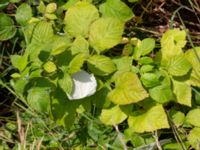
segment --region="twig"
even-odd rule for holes
[[[153,134],[153,136],[156,142],[157,148],[160,150],[162,150],[162,148],[158,138],[158,136],[157,129]]]
[[[123,148],[124,150],[128,150],[128,149],[125,142],[124,142],[121,132],[120,133],[119,129],[117,125],[113,125],[115,129],[118,134],[119,140],[123,146]]]

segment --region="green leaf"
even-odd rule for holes
[[[57,69],[56,65],[53,63],[55,62],[50,61],[46,62],[43,66],[44,70],[48,73],[51,73],[56,71]]]
[[[31,107],[36,110],[40,112],[48,112],[48,111],[50,107],[50,93],[47,88],[35,87],[31,88],[28,92],[27,101],[30,106]]]
[[[138,63],[143,65],[152,64],[153,63],[153,59],[151,57],[143,56],[145,57],[141,57],[138,62],[140,62]]]
[[[142,40],[141,44],[138,50],[141,55],[143,56],[149,54],[155,47],[155,40],[152,38],[147,38],[143,40]]]
[[[32,15],[32,10],[30,6],[26,3],[22,3],[17,9],[15,17],[17,22],[21,25],[23,26],[27,25],[29,20],[31,19]]]
[[[134,103],[136,103],[148,97],[148,94],[142,86],[140,81],[137,76],[137,75],[131,72],[124,72],[126,73],[122,73],[117,79],[115,83],[117,87],[108,94],[108,99],[114,103],[116,104],[123,105]]]
[[[200,47],[196,47],[194,48],[198,56],[198,58],[195,54],[194,50],[193,49],[187,50],[185,54],[186,58],[192,65],[192,71],[190,79],[190,83],[194,86],[200,87],[200,63],[198,59],[200,56]]]
[[[191,68],[192,67],[190,63],[185,57],[183,54],[179,54],[181,55],[177,55],[173,57],[169,58],[168,59],[166,66],[165,66],[169,73],[170,74],[174,76],[182,76],[187,74]]]
[[[94,55],[90,57],[89,57],[88,61],[86,62],[88,62],[88,66],[90,70],[91,71],[95,74],[100,76],[104,76],[108,75],[112,73],[116,70],[116,67],[114,63],[110,58],[103,55]]]
[[[149,90],[149,93],[152,99],[160,103],[165,103],[170,101],[173,100],[174,97],[173,96],[172,90],[170,86],[168,85],[161,85],[157,86]]]
[[[186,32],[184,30],[180,31],[179,29],[172,29],[174,30],[169,30],[165,33],[164,34],[162,37],[161,42],[161,46],[162,60],[166,60],[177,55],[179,55],[183,53],[182,50],[183,46],[184,47],[186,43]]]
[[[171,82],[169,77],[167,73],[165,72],[159,72],[161,73],[161,77],[163,77],[164,78],[162,82],[161,81],[161,85],[159,85],[150,89],[149,88],[149,93],[152,99],[160,103],[164,103],[169,102],[169,101],[174,99],[173,93],[171,87]]]
[[[71,47],[72,56],[73,55],[79,53],[83,53],[87,55],[89,55],[89,44],[87,40],[81,36],[80,36],[76,37],[76,38],[73,43]]]
[[[89,28],[92,22],[99,18],[98,10],[97,10],[95,6],[87,2],[79,2],[77,3],[71,7],[70,7],[66,13],[64,21],[65,25],[65,29],[64,27],[65,32],[69,34],[70,36],[75,37],[80,35],[84,37],[88,37]]]
[[[120,0],[107,0],[106,2],[100,5],[100,12],[101,12],[103,17],[109,17],[119,19],[124,22],[128,21],[129,20],[134,16],[132,11],[125,3]]]
[[[21,79],[16,80],[16,82],[13,82],[13,80],[11,80],[11,84],[17,94],[21,96],[23,95],[25,91],[24,91],[26,86],[28,82],[28,80],[24,78],[19,78]]]
[[[32,34],[32,43],[40,44],[42,45],[48,42],[50,43],[47,44],[51,43],[49,41],[51,41],[54,35],[52,25],[51,23],[43,21],[42,21],[38,23],[35,28],[33,33]]]
[[[12,65],[21,71],[23,71],[27,65],[28,63],[28,59],[27,55],[19,56],[21,55],[12,55],[10,56]]]
[[[142,133],[145,132],[151,132],[156,130],[165,128],[169,128],[168,120],[164,110],[162,106],[163,105],[157,105],[152,107],[144,113],[136,115],[133,115],[129,116],[128,121],[129,128],[131,128],[136,132]]]
[[[194,109],[193,109],[188,112],[186,116],[186,122],[197,127],[200,127],[200,109],[198,108]]]
[[[131,57],[126,56],[122,56],[120,57],[116,57],[112,59],[115,64],[116,64],[117,68],[117,70],[123,72],[127,72],[131,70],[132,66],[132,61],[133,61]]]
[[[172,80],[173,86],[173,93],[175,94],[177,102],[184,105],[189,106],[191,106],[192,94],[192,90],[190,86],[187,82],[183,81]]]
[[[65,127],[66,128],[70,128],[73,124],[75,120],[76,116],[76,108],[78,107],[76,103],[72,102],[67,99],[66,94],[59,89],[58,89],[52,94],[51,99],[51,115],[52,117],[58,125],[61,125]]]
[[[68,0],[62,7],[65,11],[66,10],[73,6],[74,5],[81,0]],[[91,3],[93,1],[91,0],[82,0],[83,1]]]
[[[141,79],[140,79],[142,82],[144,86],[150,88],[148,87],[153,87],[159,85],[160,83],[158,75],[154,73],[144,73],[141,77]]]
[[[188,140],[189,142],[195,150],[200,150],[200,146],[199,148],[200,142],[200,128],[194,127],[196,128],[193,128],[190,132],[188,136]]]
[[[16,26],[15,28],[13,20],[7,15],[2,13],[1,13],[0,16],[0,41],[4,41],[10,39],[15,35],[16,31]]]
[[[116,57],[112,59],[115,64],[116,64],[117,70],[112,78],[114,78],[111,80],[114,80],[123,73],[126,72],[128,72],[132,70],[133,64],[132,66],[132,61],[133,61],[131,57],[125,56],[119,56],[121,57]]]
[[[51,55],[56,55],[60,54],[65,51],[65,50],[71,46],[71,42],[68,37],[64,36],[55,35],[54,37],[53,35],[53,39],[52,46]]]
[[[67,94],[71,94],[73,89],[73,82],[71,77],[67,72],[63,72],[63,73],[59,75],[58,83],[62,90]]]
[[[127,115],[122,111],[118,105],[115,106],[109,109],[103,109],[100,116],[100,120],[106,125],[116,125],[124,121],[127,117]]]
[[[69,73],[72,74],[77,72],[80,71],[81,68],[86,58],[85,54],[79,53],[81,54],[77,54],[71,61],[69,65]]]
[[[153,71],[154,67],[155,66],[151,65],[147,64],[148,65],[142,65],[140,69],[141,74],[142,73],[145,73]]]
[[[89,41],[90,45],[99,53],[100,53],[113,47],[121,42],[122,34],[123,34],[124,24],[120,21],[116,19],[112,18],[100,18],[93,23],[90,28]]]
[[[61,89],[57,88],[52,94],[51,99],[51,116],[55,121],[58,125],[62,125],[64,127],[68,129],[73,125],[76,118],[76,113],[79,108],[79,111],[81,107],[86,111],[90,111],[91,109],[91,104],[89,99],[80,100],[73,101],[69,101],[66,95]]]
[[[171,109],[173,110],[170,110],[170,118],[171,118],[173,122],[176,126],[177,127],[181,126],[184,122],[185,121],[185,117],[184,113],[180,112],[182,111],[176,111],[175,109]]]

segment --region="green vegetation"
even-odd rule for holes
[[[87,0],[51,1],[47,0],[22,2],[18,0],[0,1],[0,36],[1,56],[0,64],[2,68],[0,84],[1,94],[7,93],[2,98],[1,106],[8,106],[12,113],[0,116],[0,140],[1,149],[17,149],[21,150],[30,149],[104,149],[122,150],[135,149],[139,150],[144,149],[185,150],[191,148],[200,149],[200,51],[200,47],[194,44],[188,31],[182,19],[183,28],[169,29],[159,38],[146,33],[144,38],[130,35],[130,30],[137,31],[127,25],[135,16],[131,7],[143,2],[132,0],[125,2],[118,0]],[[7,12],[8,6],[16,6],[16,12],[12,13]],[[135,26],[139,28],[138,21]],[[4,57],[9,58],[6,62]],[[140,33],[142,37],[145,33]],[[171,22],[175,14],[173,14]]]

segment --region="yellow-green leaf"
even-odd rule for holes
[[[49,61],[45,63],[43,67],[46,72],[51,73],[57,70],[57,68],[55,64],[54,63],[54,62]]]
[[[145,132],[151,132],[156,130],[165,128],[169,128],[169,126],[167,116],[162,106],[163,105],[157,105],[152,107],[144,113],[137,115],[133,115],[129,116],[128,120],[128,124],[130,128],[131,128],[136,132],[142,133]]]
[[[198,108],[190,110],[186,116],[186,122],[190,124],[195,126],[200,127],[200,109]]]
[[[108,95],[108,99],[114,103],[116,104],[123,105],[134,103],[136,103],[148,97],[148,94],[142,86],[142,85],[137,75],[131,72],[124,72],[118,77],[115,83],[116,83],[116,88],[111,91]]]
[[[101,12],[103,17],[110,17],[120,19],[120,20],[125,22],[132,18],[134,16],[132,11],[125,3],[120,0],[107,0],[106,2],[100,5],[100,12]]]
[[[97,8],[93,5],[87,2],[77,2],[76,4],[70,7],[66,13],[64,21],[65,25],[65,29],[64,27],[65,32],[69,34],[70,36],[75,37],[80,35],[84,37],[86,37],[88,36],[89,28],[92,22],[99,18],[99,14]]]
[[[196,127],[194,128],[190,131],[190,132],[188,136],[188,140],[189,142],[195,150],[200,150],[200,146],[199,148],[200,142],[200,128]]]
[[[187,74],[192,67],[190,63],[186,58],[184,54],[179,54],[181,55],[172,56],[174,57],[168,58],[166,65],[165,63],[164,66],[169,73],[170,74],[174,76],[182,76]]]
[[[189,84],[188,86],[188,83],[183,81],[172,80],[173,84],[173,91],[176,97],[177,102],[184,105],[189,106],[191,106],[192,90]]]
[[[162,37],[161,41],[161,45],[162,59],[165,60],[175,56],[183,53],[182,50],[183,46],[184,47],[186,43],[186,32],[184,30],[174,29],[173,30],[169,30],[165,33],[164,34]]]
[[[71,61],[69,65],[69,73],[72,74],[77,72],[80,71],[81,68],[86,58],[86,55],[81,53],[79,54],[77,54]]]
[[[112,73],[116,70],[116,67],[114,63],[110,58],[103,55],[95,55],[91,56],[88,60],[88,66],[90,70],[91,71],[95,74],[97,75],[104,76],[108,75]]]
[[[192,49],[188,50],[185,54],[186,55],[186,59],[192,64],[192,71],[190,79],[190,83],[194,86],[200,87],[200,64],[199,60],[200,56],[200,47],[195,47],[195,50],[194,52],[194,50]],[[197,52],[198,58],[195,54],[195,52],[196,51],[196,54]]]
[[[118,105],[115,106],[109,109],[103,109],[100,116],[100,119],[104,124],[109,125],[116,125],[124,121],[127,117],[127,115],[122,111]]]
[[[76,37],[76,38],[72,44],[71,49],[72,55],[79,53],[83,53],[87,55],[89,55],[89,44],[87,40],[81,36],[80,36]]]
[[[89,37],[89,42],[92,47],[99,53],[100,53],[113,47],[121,42],[122,34],[123,34],[124,24],[120,21],[118,19],[110,18],[101,18],[97,20],[91,25]]]

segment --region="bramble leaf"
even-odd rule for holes
[[[19,56],[21,55],[12,55],[10,56],[12,65],[21,71],[23,71],[23,69],[27,66],[28,62],[28,58],[27,55]]]
[[[100,12],[101,12],[103,17],[108,17],[120,19],[121,21],[125,22],[132,18],[134,16],[132,11],[125,3],[120,0],[107,0],[106,2],[100,5]]]
[[[63,72],[63,73],[59,75],[58,84],[61,88],[66,94],[71,94],[73,89],[73,82],[71,77],[67,72]]]
[[[181,55],[177,55],[170,58],[169,57],[165,66],[166,70],[168,70],[169,74],[173,75],[174,76],[182,76],[187,74],[192,67],[190,63],[186,58],[184,54],[179,54]]]
[[[162,60],[166,60],[170,58],[183,53],[182,50],[183,46],[184,47],[186,43],[186,32],[184,30],[174,29],[173,30],[169,30],[166,32],[164,34],[161,39],[161,46]]]
[[[121,42],[122,34],[123,34],[124,24],[120,21],[116,19],[112,18],[100,18],[93,23],[90,28],[89,41],[90,45],[99,53],[104,52],[104,51],[109,49],[113,47]]]
[[[29,20],[31,19],[32,15],[32,10],[30,6],[26,3],[24,3],[20,5],[17,9],[15,17],[17,22],[21,25],[23,26],[27,25]]]
[[[200,63],[199,59],[197,58],[199,58],[200,58],[200,47],[195,47],[195,50],[198,56],[198,57],[196,56],[193,49],[187,50],[185,54],[186,58],[192,65],[192,71],[190,79],[190,83],[194,86],[200,87]]]
[[[196,127],[194,128],[190,131],[190,132],[188,136],[188,140],[189,142],[195,150],[199,150],[200,148],[199,149],[200,137],[200,128]]]
[[[182,81],[172,80],[173,86],[173,91],[176,97],[177,102],[184,105],[189,106],[191,106],[192,94],[192,90],[189,84],[188,86],[188,83],[183,81]]]
[[[164,110],[162,106],[163,105],[157,105],[155,106],[154,106],[149,109],[144,113],[136,115],[133,115],[129,116],[128,121],[129,128],[131,128],[136,132],[142,133],[145,132],[151,132],[160,129],[165,128],[169,128],[168,120]]]
[[[81,36],[77,36],[73,43],[72,44],[71,49],[72,55],[79,53],[83,53],[87,55],[89,55],[89,44],[87,40]]]
[[[29,105],[34,109],[41,112],[48,112],[50,107],[50,94],[47,88],[41,87],[35,87],[31,88],[28,92],[27,100]]]
[[[148,94],[142,86],[140,81],[137,76],[137,75],[131,72],[124,72],[126,73],[122,73],[117,79],[115,83],[116,83],[116,88],[109,93],[108,95],[108,99],[114,103],[116,104],[123,105],[134,103],[138,103],[137,102],[142,100],[148,97]]]
[[[2,13],[1,13],[0,16],[0,41],[4,41],[10,39],[15,35],[16,31],[16,26],[15,28],[13,20],[7,15]]]
[[[115,106],[109,109],[103,109],[100,116],[100,120],[106,125],[116,125],[124,121],[127,117],[127,115],[122,111],[118,105]]]
[[[79,54],[77,54],[71,61],[69,65],[69,73],[72,74],[77,72],[80,71],[83,64],[86,58],[85,54],[81,53]]]
[[[200,127],[200,109],[198,108],[190,110],[186,116],[186,122],[197,127]]]
[[[116,67],[114,63],[110,58],[103,55],[94,55],[88,58],[90,59],[87,60],[88,64],[87,62],[89,70],[93,72],[95,74],[100,76],[104,76],[108,75],[112,73],[116,70]]]
[[[92,22],[99,18],[99,14],[98,11],[95,6],[87,2],[77,2],[76,4],[70,7],[66,13],[64,21],[65,25],[65,29],[64,27],[65,32],[69,34],[70,36],[75,37],[79,36],[88,37],[88,34],[90,26]]]

